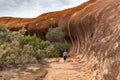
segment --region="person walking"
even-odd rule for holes
[[[63,55],[64,62],[66,62],[67,56],[67,51],[65,51],[64,50]]]

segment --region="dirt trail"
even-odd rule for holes
[[[52,62],[49,66],[51,67],[47,68],[48,72],[48,73],[44,79],[42,80],[78,80],[78,79],[80,75],[80,71],[79,73],[80,67],[80,61],[75,59],[68,59],[67,62],[64,62],[62,58],[60,58],[58,62]]]
[[[44,65],[40,66],[42,65],[35,64],[37,65],[32,65],[27,67],[21,71],[20,69],[12,69],[8,71],[1,71],[0,74],[1,72],[0,76],[1,74],[0,80],[6,80],[4,79],[9,80],[84,80],[79,78],[81,78],[80,75],[81,77],[80,70],[81,72],[81,67],[84,66],[84,62],[82,62],[78,59],[70,58],[69,57],[65,63],[62,58],[52,58],[50,59],[45,59],[43,60]],[[46,62],[48,63],[45,63]]]

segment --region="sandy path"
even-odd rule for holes
[[[1,72],[5,74],[5,78],[6,80],[8,76],[9,79],[7,80],[83,80],[85,79],[80,79],[81,74],[80,73],[81,68],[80,68],[82,65],[80,61],[76,59],[72,59],[72,58],[67,59],[67,62],[64,62],[62,58],[53,58],[49,59],[45,59],[44,61],[49,63],[45,65],[47,67],[42,66],[44,67],[36,65],[34,65],[28,66],[27,69],[24,70],[24,74],[21,74],[22,71],[16,71],[15,73],[15,70]],[[0,76],[0,80],[3,80],[5,79],[2,79]],[[11,76],[12,76],[14,77],[10,79]],[[35,72],[31,72],[31,70],[33,71]],[[35,70],[37,71],[34,71]]]
[[[76,61],[70,59],[69,58],[67,62],[64,62],[62,58],[59,58],[61,59],[57,62],[53,62],[50,64],[50,68],[46,69],[48,70],[48,73],[44,79],[45,80],[78,80],[78,76],[80,76],[79,69],[80,69],[79,65],[80,67],[80,63]]]

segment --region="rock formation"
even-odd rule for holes
[[[15,31],[16,31],[22,28],[23,27],[27,29],[27,34],[33,35],[34,33],[38,34],[36,35],[40,37],[43,39],[45,38],[45,35],[48,29],[48,28],[53,27],[57,27],[59,26],[65,28],[64,30],[66,31],[66,28],[69,21],[71,15],[78,11],[82,9],[91,3],[95,1],[96,0],[92,0],[90,1],[89,1],[85,3],[83,3],[83,4],[76,7],[67,9],[60,11],[45,13],[35,18],[19,18],[5,17],[1,17],[0,20],[0,24],[6,24],[10,30]]]
[[[81,53],[82,57],[86,58],[88,62],[88,60],[90,61],[86,64],[89,64],[89,67],[91,67],[91,74],[93,73],[95,76],[94,80],[119,80],[120,78],[120,58],[119,60],[120,54],[120,13],[119,15],[120,9],[120,4],[119,0],[109,0],[105,1],[103,0],[99,0],[94,3],[88,6],[84,9],[80,11],[77,12],[71,16],[68,28],[71,39],[73,45],[72,52],[76,52],[77,54]]]
[[[0,18],[0,23],[2,23],[7,24],[10,29],[13,30],[17,30],[21,28],[21,27],[25,27],[27,29],[27,33],[30,34],[36,33],[36,34],[44,39],[44,37],[49,27],[55,27],[59,26],[63,28],[65,31],[67,36],[69,37],[72,44],[72,47],[70,53],[73,54],[80,55],[79,57],[80,59],[85,61],[86,62],[84,68],[83,66],[83,70],[88,70],[87,74],[83,75],[82,78],[83,76],[82,80],[120,80],[120,1],[118,0],[91,0],[79,6],[61,11],[46,13],[41,15],[36,18],[29,19],[15,18],[5,17],[7,18]]]

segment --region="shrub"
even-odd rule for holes
[[[36,35],[31,36],[27,35],[29,36],[24,36],[20,38],[19,43],[20,43],[20,47],[23,48],[24,46],[24,45],[28,44],[33,46],[35,48],[33,49],[39,50],[37,49],[41,49],[41,50],[48,47],[51,43],[48,41],[44,41],[40,39],[37,37],[36,36]]]
[[[36,37],[36,35],[31,36],[27,35],[29,36],[24,36],[20,38],[19,43],[20,43],[20,47],[22,47],[23,49],[24,45],[29,44],[37,48],[39,47],[40,39]]]
[[[68,43],[54,43],[52,44],[45,49],[46,50],[45,53],[46,51],[46,56],[49,57],[58,57],[62,56],[62,55],[65,49],[66,50],[68,51],[70,46]]]
[[[59,57],[60,55],[58,51],[56,50],[54,45],[51,45],[47,47],[46,50],[46,56],[50,58],[53,57]]]
[[[19,43],[16,41],[12,41],[10,44],[5,42],[1,45],[0,46],[0,53],[1,51],[0,56],[0,64],[2,65],[6,65],[7,66],[11,65],[15,63],[15,59],[18,59],[18,55],[21,51],[18,46],[19,46]]]
[[[62,54],[66,49],[68,52],[70,45],[67,43],[54,43],[55,48],[61,57],[62,55]]]
[[[8,27],[4,24],[0,24],[0,32],[5,32],[10,31],[6,28]]]
[[[11,65],[24,64],[29,63],[36,62],[36,57],[34,56],[35,54],[35,52],[32,46],[28,45],[25,45],[23,49],[20,49],[18,44],[17,46],[18,43],[14,42],[16,43],[12,42],[14,43],[12,44],[17,44],[13,46],[10,44],[5,44],[7,45],[3,44],[0,48],[0,51],[2,51],[2,54],[0,56],[0,64],[5,66],[8,67],[10,66],[8,65]]]
[[[4,24],[0,24],[0,44],[2,44],[5,40],[6,42],[6,38],[9,32],[9,31],[5,25]]]
[[[44,49],[42,50],[38,49],[40,50],[37,50],[37,54],[35,54],[36,59],[39,60],[46,57],[45,53],[46,55],[46,51]]]
[[[31,63],[38,61],[37,60],[35,56],[37,53],[37,51],[33,49],[35,48],[31,45],[27,44],[27,46],[26,44],[22,50],[21,48],[21,53],[20,51],[17,61],[16,59],[16,64],[20,64]]]
[[[46,35],[46,39],[47,39],[52,42],[62,42],[64,40],[65,34],[62,29],[61,27],[58,27],[54,28],[49,28],[49,29]]]
[[[23,35],[18,31],[19,32],[16,31],[12,32],[8,30],[10,29],[6,29],[8,28],[4,25],[0,25],[0,44],[4,43],[5,42],[9,42],[10,43],[14,40],[19,40]]]

